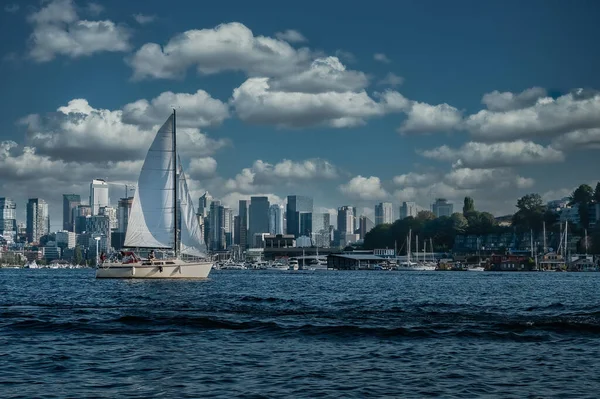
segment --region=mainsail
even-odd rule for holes
[[[182,254],[205,257],[206,246],[203,239],[203,235],[196,215],[194,209],[192,198],[188,188],[186,178],[181,165],[180,159],[178,171],[179,179],[179,187],[178,196],[180,203],[180,210],[179,214],[181,222],[180,233],[180,250]]]
[[[158,132],[148,152],[141,170],[129,218],[124,245],[128,247],[159,248],[175,248],[173,230],[174,232],[174,184],[175,180],[173,164],[175,160],[173,144],[173,115],[171,115]]]

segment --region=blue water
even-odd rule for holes
[[[322,272],[212,271],[209,281],[134,281],[94,279],[93,270],[0,270],[0,398],[224,397],[271,398],[282,397],[439,397],[444,398],[493,397],[503,398],[600,397],[600,273],[358,272]]]

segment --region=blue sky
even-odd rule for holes
[[[115,183],[134,182],[155,127],[169,115],[169,104],[179,105],[183,151],[195,195],[207,190],[235,208],[237,199],[265,193],[278,202],[290,194],[314,195],[316,206],[332,209],[349,203],[370,215],[376,202],[413,200],[426,207],[432,198],[441,195],[459,203],[466,194],[474,197],[478,208],[500,215],[513,211],[517,197],[535,191],[550,199],[563,196],[581,182],[595,183],[598,179],[600,132],[600,56],[598,50],[600,5],[593,1],[488,1],[415,1],[355,3],[340,7],[328,2],[223,2],[206,7],[195,1],[95,2],[57,0],[5,3],[0,14],[3,40],[0,44],[1,114],[0,196],[13,196],[23,211],[27,197],[40,197],[50,202],[53,228],[60,226],[62,193],[73,192],[86,196],[90,179],[102,176]],[[116,201],[122,190],[117,184],[111,200]]]

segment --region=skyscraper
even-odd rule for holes
[[[354,234],[354,224],[353,220],[354,216],[353,208],[348,206],[343,206],[338,209],[337,219],[338,227],[338,231],[342,234]]]
[[[375,225],[388,224],[393,223],[393,204],[389,202],[383,202],[375,205]]]
[[[10,198],[2,197],[0,200],[0,235],[8,242],[16,242],[17,234],[16,211],[16,205],[15,201]]]
[[[250,201],[249,212],[249,226],[248,231],[250,242],[251,244],[255,244],[255,234],[265,233],[269,233],[269,208],[270,204],[268,198],[263,196],[253,196]]]
[[[249,200],[239,200],[239,208],[238,212],[239,218],[239,244],[242,250],[246,249],[249,243],[248,234],[248,220],[249,220],[248,216]]]
[[[417,206],[415,202],[403,202],[399,209],[399,215],[400,219],[404,219],[411,216],[416,217],[419,211],[419,207]]]
[[[329,231],[330,223],[330,213],[313,213],[312,222],[312,237],[314,245],[323,248],[328,248],[330,245],[330,235]]]
[[[117,218],[118,219],[117,223],[118,227],[117,226],[117,231],[121,233],[125,233],[127,229],[130,214],[133,201],[133,197],[129,197],[127,198],[121,198],[118,203]]]
[[[276,204],[272,204],[269,209],[269,233],[273,235],[278,234],[283,234],[283,219],[284,209],[282,205]]]
[[[199,203],[198,210],[197,214],[202,216],[202,217],[206,218],[210,209],[210,205],[213,200],[213,197],[206,191],[199,199]]]
[[[81,199],[80,195],[74,194],[63,194],[63,230],[71,232],[74,232],[74,210],[81,203]]]
[[[448,216],[448,217],[452,215],[453,211],[453,204],[448,202],[447,199],[443,198],[438,198],[432,206],[432,210],[436,217]]]
[[[92,208],[92,215],[98,215],[100,207],[110,206],[109,199],[109,195],[108,184],[105,180],[101,179],[94,179],[90,185],[90,199],[89,203]]]
[[[360,216],[359,221],[359,229],[358,227],[359,234],[358,232],[359,236],[360,239],[364,239],[367,232],[368,233],[374,226],[374,224],[372,220],[371,220],[367,217],[363,215],[364,216]]]
[[[233,244],[234,232],[234,221],[233,210],[227,207],[223,207],[224,219],[224,225],[225,245],[227,249]]]
[[[32,198],[28,200],[27,209],[27,241],[31,243],[38,243],[41,237],[49,233],[50,221],[48,211],[48,204],[42,199],[36,198]]]
[[[209,222],[209,231],[210,237],[209,248],[212,250],[221,250],[225,249],[226,244],[225,239],[225,217],[224,208],[219,200],[213,200],[210,205]]]
[[[287,234],[293,234],[296,238],[300,236],[309,234],[312,228],[313,199],[309,197],[292,195],[287,197],[286,215],[287,221]],[[310,214],[310,216],[300,216],[303,214]],[[300,222],[304,219],[304,225]]]

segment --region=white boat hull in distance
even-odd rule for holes
[[[204,261],[188,262],[180,260],[163,262],[155,262],[151,264],[148,262],[140,262],[127,264],[119,263],[104,263],[96,269],[96,278],[133,279],[206,279],[212,268],[213,262]]]

